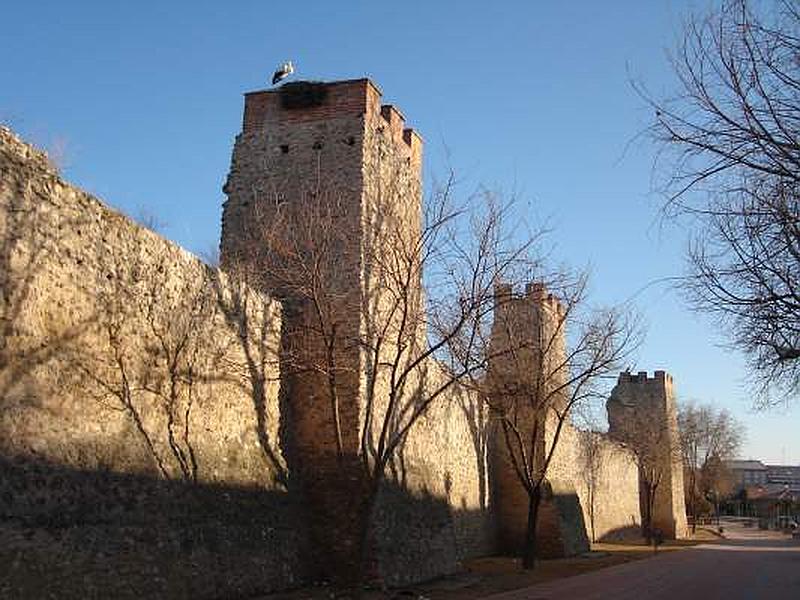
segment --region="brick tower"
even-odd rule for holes
[[[220,252],[222,268],[244,274],[250,283],[284,302],[282,388],[291,416],[284,425],[281,443],[293,476],[300,476],[318,548],[327,555],[316,560],[322,567],[322,576],[333,577],[350,565],[336,562],[337,553],[350,563],[359,559],[345,556],[358,544],[348,521],[355,509],[362,478],[360,433],[364,425],[363,391],[366,368],[362,340],[370,325],[367,312],[380,310],[384,285],[381,268],[387,233],[416,241],[421,224],[421,138],[406,126],[402,115],[394,106],[381,104],[381,93],[369,79],[359,79],[329,83],[295,82],[276,89],[245,94],[243,129],[237,137],[225,191]],[[304,279],[304,271],[314,271],[313,279]]]
[[[635,374],[621,373],[607,403],[610,437],[627,444],[638,458],[641,480],[658,478],[653,509],[652,526],[662,531],[665,537],[673,539],[685,537],[687,530],[682,464],[672,377],[664,371],[656,371],[651,379],[645,371]],[[643,516],[646,512],[644,487],[639,497]],[[644,468],[652,473],[647,475],[643,473]]]
[[[537,397],[546,398],[550,390],[560,389],[568,375],[556,366],[563,364],[565,353],[563,306],[556,297],[547,293],[543,284],[527,284],[524,294],[515,294],[510,285],[498,284],[495,289],[497,307],[492,332],[492,352],[503,353],[504,346],[514,349],[509,358],[504,356],[490,367],[489,380],[498,393],[493,403],[515,411],[517,426],[524,440],[529,440],[534,426],[539,431],[532,461],[535,469],[542,469],[545,458],[552,445],[557,423],[554,410],[566,401],[564,394],[537,401]],[[549,467],[538,512],[536,546],[539,557],[558,557],[578,554],[588,550],[588,542],[581,509],[573,483],[569,478],[562,478]],[[490,441],[490,470],[492,485],[492,505],[496,518],[499,549],[504,553],[518,554],[524,545],[528,519],[529,497],[519,478],[504,434],[499,425],[492,429]]]

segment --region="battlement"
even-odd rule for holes
[[[243,122],[244,133],[266,128],[273,124],[291,122],[302,122],[322,120],[351,115],[362,115],[380,104],[381,92],[373,82],[366,78],[326,83],[322,82],[300,81],[285,84],[278,88],[245,93],[245,102]]]
[[[648,376],[648,371],[641,371],[637,373],[623,372],[619,374],[618,383],[623,384],[627,384],[631,383],[638,384],[667,383],[672,383],[672,376],[668,373],[662,370],[655,370],[652,378]]]
[[[494,294],[496,303],[500,305],[508,303],[525,304],[534,307],[544,307],[559,315],[564,314],[564,308],[559,298],[555,295],[548,292],[545,284],[540,282],[530,282],[526,284],[525,289],[523,293],[515,292],[512,284],[501,282],[497,282],[494,287]]]
[[[328,82],[299,81],[287,83],[275,89],[246,92],[243,122],[243,132],[248,133],[268,128],[273,125],[289,123],[301,123],[353,116],[366,116],[373,120],[382,119],[385,129],[395,143],[408,145],[414,157],[421,157],[422,139],[414,129],[405,126],[405,117],[395,105],[381,103],[382,92],[368,77],[359,79]]]

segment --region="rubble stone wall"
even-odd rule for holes
[[[550,478],[554,494],[577,497],[582,513],[581,517],[588,541],[601,541],[640,536],[639,479],[638,470],[632,453],[622,445],[611,440],[603,433],[581,430],[567,423],[563,428],[550,467]]]
[[[0,553],[0,597],[127,598],[200,598],[245,597],[307,583],[336,572],[335,562],[320,570],[323,558],[348,555],[364,485],[362,433],[379,434],[381,421],[368,422],[365,399],[371,363],[366,350],[370,328],[382,323],[390,336],[401,332],[392,314],[383,250],[410,248],[421,228],[421,139],[368,79],[309,85],[246,94],[243,128],[234,148],[222,223],[221,262],[229,277],[64,181],[41,153],[0,128]],[[369,542],[377,557],[368,574],[395,585],[458,571],[466,558],[517,548],[527,517],[527,497],[491,424],[484,398],[455,384],[411,430],[390,463],[372,515]],[[581,432],[566,423],[548,472],[549,489],[540,512],[539,547],[544,557],[585,552],[589,540],[622,537],[639,527],[639,472],[630,450],[603,435]],[[328,299],[338,310],[336,354],[342,450],[339,454],[326,373],[299,368],[295,358],[318,358],[323,350],[308,302],[298,302],[280,262],[319,233],[302,227],[319,221],[329,227],[319,262]],[[496,293],[508,296],[495,321],[491,343],[507,343],[507,336],[549,332],[563,308],[540,284],[531,284],[520,298],[501,285]],[[373,415],[384,410],[389,397],[385,363],[394,349],[426,340],[422,288],[410,291],[409,314],[421,316],[419,326],[377,359]],[[444,381],[440,366],[432,359],[415,370],[400,401],[408,407]],[[659,509],[681,531],[682,491],[678,470],[664,487]],[[662,419],[674,433],[674,404],[662,376],[645,416]],[[502,380],[541,368],[532,352],[518,364],[494,364],[489,376]],[[540,461],[553,437],[548,423],[534,454]],[[563,335],[555,340],[555,361],[565,352]]]
[[[0,366],[0,573],[0,597],[168,597],[217,598],[291,586],[304,579],[305,530],[292,497],[292,483],[282,454],[277,353],[282,319],[280,305],[229,280],[226,276],[61,179],[42,155],[5,129],[0,130],[0,276],[2,284]]]

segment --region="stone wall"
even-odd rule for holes
[[[562,430],[550,468],[550,477],[555,493],[568,497],[575,495],[580,506],[587,538],[592,541],[603,541],[640,536],[639,478],[636,463],[630,450],[608,438],[606,434],[578,429],[568,423]]]
[[[494,521],[489,510],[487,448],[487,411],[481,400],[463,388],[457,388],[432,408],[415,426],[390,466],[386,484],[383,489],[375,512],[373,535],[380,559],[381,572],[389,583],[398,584],[422,580],[460,570],[464,559],[492,554],[495,549]],[[437,378],[435,365],[431,361],[428,385],[434,385]]]
[[[0,132],[0,276],[2,280],[0,380],[0,596],[84,598],[165,597],[217,598],[291,586],[304,579],[307,542],[282,451],[278,361],[281,315],[280,305],[233,283],[192,256],[61,180],[43,156],[3,128]]]
[[[541,387],[558,389],[566,374],[555,367],[565,354],[562,305],[540,285],[530,284],[523,294],[516,293],[508,285],[499,285],[496,290],[499,308],[494,323],[492,342],[496,350],[509,342],[519,347],[513,354],[514,360],[504,360],[492,366],[490,376],[494,381],[492,388],[502,389],[501,398],[494,405],[515,411],[516,425],[525,440],[529,440],[537,420],[543,434],[538,436],[535,460],[540,464],[555,447],[548,467],[545,487],[537,519],[537,554],[546,558],[577,555],[589,550],[589,541],[617,538],[640,534],[639,477],[633,453],[602,434],[577,430],[568,419],[559,429],[554,409],[561,409],[567,398],[558,395],[537,406],[533,406],[533,395],[536,391],[535,374],[540,367],[535,350],[541,342],[552,346],[545,372],[550,374]],[[497,520],[499,549],[507,553],[517,553],[523,543],[527,524],[529,499],[520,482],[510,457],[508,445],[498,426],[491,440],[492,503]],[[522,457],[517,455],[517,463],[522,464]],[[515,399],[510,393],[519,393]]]
[[[413,247],[421,226],[421,140],[368,79],[298,86],[246,95],[243,130],[236,140],[226,191],[220,259],[230,278],[61,180],[42,154],[0,129],[0,472],[0,594],[4,597],[97,597],[208,598],[245,596],[335,576],[352,546],[365,484],[362,440],[374,445],[383,421],[368,418],[387,410],[391,356],[398,347],[408,348],[400,366],[414,360],[426,335],[422,286],[409,288],[405,313],[418,324],[404,330],[393,309],[387,264]],[[491,553],[524,530],[528,499],[498,444],[491,444],[488,409],[477,393],[454,385],[412,429],[389,464],[373,510],[368,543],[376,558],[366,575],[393,585],[457,571],[465,558]],[[630,451],[598,434],[585,434],[566,424],[549,470],[549,490],[539,517],[542,555],[559,556],[585,551],[589,540],[622,536],[638,525],[638,474]],[[520,299],[508,291],[510,316],[504,329],[526,336],[549,331],[561,307],[541,286],[531,285]],[[404,408],[388,426],[397,429],[416,402],[444,381],[440,366],[432,359],[415,368],[398,400]],[[320,294],[301,293],[291,268],[297,252],[315,257]],[[398,343],[372,356],[366,351],[377,330]],[[531,352],[518,367],[528,376],[538,367]],[[325,332],[335,331],[329,368]],[[332,402],[330,374],[336,376],[337,403]],[[551,438],[545,436],[536,450],[540,459]],[[497,365],[491,376],[507,375],[508,365]],[[555,361],[563,351],[563,335],[556,340]]]

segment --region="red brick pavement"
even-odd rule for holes
[[[665,553],[650,559],[636,561],[581,575],[493,596],[486,600],[547,600],[596,599],[637,600],[641,599],[700,600],[800,600],[800,541],[789,539],[781,534],[743,530],[734,526],[729,538],[718,543],[705,544],[683,551]]]

